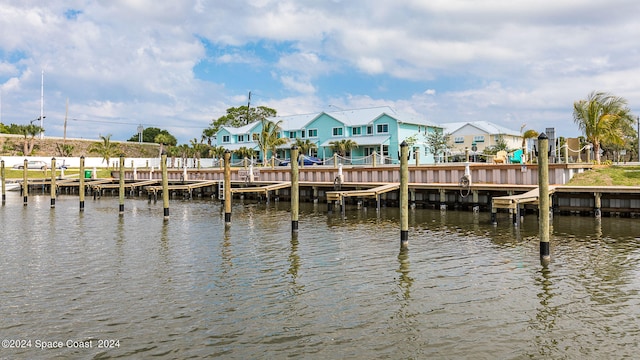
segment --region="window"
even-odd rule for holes
[[[373,133],[373,126],[369,125],[370,126],[367,126],[366,130],[366,134],[368,135],[372,135]]]
[[[476,142],[484,142],[485,140],[483,135],[477,135],[479,136],[474,136],[474,137],[473,141]]]
[[[305,130],[301,130],[301,138],[305,138],[306,132]]]
[[[230,141],[230,136],[228,135],[224,135],[222,138],[223,143],[229,143]]]
[[[308,132],[308,137],[313,138],[311,137],[315,137],[319,136],[317,134],[317,129],[310,129],[306,132]]]
[[[378,124],[377,127],[377,133],[388,133],[388,124]]]
[[[341,127],[335,127],[337,128],[333,128],[332,131],[333,136],[342,136],[343,134],[343,128]]]
[[[238,142],[244,142],[244,135],[238,135]]]
[[[356,127],[352,128],[352,135],[356,136],[361,135],[361,129],[362,131],[361,127]]]
[[[455,143],[459,144],[464,143],[464,137],[455,137],[454,140]]]
[[[295,138],[296,136],[296,132],[294,131],[290,132],[289,133],[289,138]]]

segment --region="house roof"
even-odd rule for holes
[[[220,128],[223,129],[227,130],[230,134],[235,135],[239,135],[246,134],[250,133],[252,129],[260,123],[259,121],[256,121],[249,124],[239,127],[224,126]]]
[[[515,136],[522,136],[519,132],[496,124],[491,122],[485,121],[476,121],[472,122],[461,122],[445,123],[441,124],[445,132],[452,134],[466,126],[470,126],[474,127],[483,132],[487,134],[494,135],[499,135],[499,134]]]
[[[282,121],[281,128],[286,131],[293,130],[299,130],[304,128],[314,120],[325,114],[337,120],[347,126],[362,126],[371,124],[376,120],[384,115],[394,118],[399,122],[434,127],[440,127],[440,126],[423,118],[416,114],[400,113],[387,106],[377,107],[358,109],[295,115],[274,117],[268,119],[272,121]]]

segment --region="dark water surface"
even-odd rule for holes
[[[226,231],[218,200],[171,201],[170,220],[163,223],[162,204],[135,199],[126,201],[124,217],[118,216],[118,198],[87,199],[85,213],[79,213],[77,196],[59,196],[55,210],[49,209],[49,196],[32,196],[25,208],[18,193],[9,193],[7,202],[0,210],[0,333],[3,340],[1,359],[133,358],[318,359],[567,359],[634,358],[640,354],[640,282],[639,219],[556,216],[553,220],[551,243],[552,262],[546,270],[540,266],[537,219],[531,214],[518,229],[511,225],[506,214],[499,214],[499,226],[489,225],[489,214],[458,211],[411,210],[408,251],[400,251],[398,209],[347,210],[347,218],[326,213],[326,204],[301,206],[299,234],[292,237],[289,203],[234,203],[231,227]]]

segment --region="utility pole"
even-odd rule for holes
[[[41,130],[40,135],[40,139],[43,139],[44,135],[43,118],[44,120],[44,70],[42,70],[41,75],[41,98],[40,119],[40,124]]]
[[[246,124],[247,124],[251,123],[250,116],[250,111],[251,95],[251,91],[249,91],[248,96],[247,114]]]

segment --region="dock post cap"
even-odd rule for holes
[[[539,140],[548,139],[548,136],[543,132],[539,134],[538,138]]]

